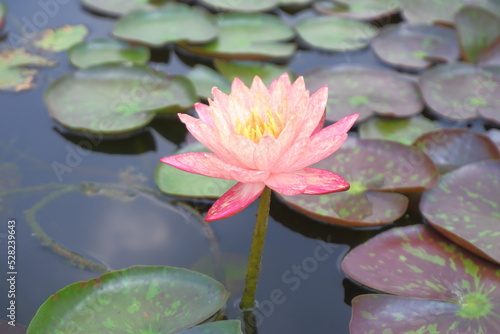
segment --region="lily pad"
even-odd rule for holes
[[[346,274],[362,284],[381,291],[402,296],[370,295],[359,297],[353,301],[353,316],[351,320],[351,333],[358,334],[370,332],[374,334],[393,333],[496,333],[498,328],[498,315],[500,311],[499,267],[482,259],[457,246],[427,226],[420,225],[389,229],[348,253],[342,263],[342,268]]]
[[[91,10],[105,15],[114,16],[121,16],[137,10],[154,10],[166,3],[173,1],[171,0],[104,0],[80,0],[85,7]]]
[[[315,91],[326,84],[329,88],[329,98],[327,106],[327,120],[334,122],[353,113],[359,113],[358,122],[368,118],[376,113],[386,116],[395,117],[408,117],[420,113],[424,106],[416,85],[397,73],[389,70],[378,68],[355,65],[342,65],[333,67],[319,67],[305,74],[309,91]]]
[[[134,65],[112,64],[92,67],[64,75],[52,83],[45,92],[45,102],[52,117],[68,128],[78,131],[112,135],[130,132],[141,128],[148,124],[157,113],[174,112],[191,108],[197,98],[194,89],[188,79],[181,77],[175,77],[168,79],[165,74],[146,66]]]
[[[328,16],[320,16],[316,17],[311,17],[300,20],[296,25],[297,32],[301,39],[308,45],[319,49],[331,51],[351,51],[361,49],[367,46],[370,40],[378,33],[378,29],[366,23],[353,20]]]
[[[382,139],[394,141],[407,145],[411,145],[420,135],[433,130],[439,128],[436,122],[431,121],[420,115],[418,115],[411,118],[402,119],[380,118],[372,118],[367,121],[362,123],[359,128],[359,134],[362,139]]]
[[[422,213],[429,222],[444,235],[465,248],[485,258],[500,264],[500,247],[498,242],[500,238],[500,160],[492,160],[469,164],[452,172],[441,179],[436,187],[424,194],[420,207]]]
[[[2,30],[5,24],[5,20],[7,15],[8,8],[6,4],[4,2],[0,2],[0,31]]]
[[[447,62],[454,62],[460,57],[460,51],[455,30],[451,28],[441,26],[398,24],[385,26],[373,40],[371,44],[372,49],[381,60],[391,65],[411,69],[423,69],[430,66],[434,61]]]
[[[169,3],[155,10],[138,10],[126,15],[117,21],[113,29],[113,36],[130,41],[143,43],[151,46],[158,47],[172,42],[185,41],[196,43],[205,43],[215,38],[218,33],[218,29],[216,21],[213,15],[203,8],[198,6],[192,7],[188,5],[180,3]]]
[[[327,1],[324,0],[318,1],[314,4],[315,9],[327,15],[334,15],[340,17],[344,17],[359,20],[374,20],[395,14],[399,11],[399,1],[391,0],[331,0]]]
[[[160,162],[157,166],[155,172],[155,183],[162,192],[169,195],[196,198],[218,198],[238,182],[235,181],[215,178],[186,172]],[[172,154],[177,154],[187,152],[210,152],[206,147],[199,143],[194,143]]]
[[[15,322],[15,326],[9,325],[7,320],[0,320],[0,332],[3,334],[26,334],[27,328],[26,326],[18,324],[19,323]]]
[[[66,25],[56,29],[48,29],[40,33],[35,42],[34,40],[34,45],[39,48],[45,50],[54,52],[58,52],[67,50],[76,44],[80,43],[85,38],[89,31],[86,26],[82,25],[76,25],[72,26]]]
[[[202,274],[180,268],[157,266],[138,266],[107,273],[98,278],[72,284],[52,295],[40,308],[30,324],[27,333],[45,334],[62,333],[124,333],[128,332],[141,333],[172,333],[189,328],[207,319],[221,309],[225,304],[228,294],[221,284]]]
[[[297,7],[305,6],[313,2],[315,0],[278,0],[278,4],[286,8],[287,7]]]
[[[424,134],[415,141],[413,145],[426,153],[434,162],[443,174],[462,166],[479,161],[493,159],[500,159],[500,153],[498,147],[485,135],[466,129],[441,129]]]
[[[500,39],[498,39],[498,40],[494,42],[486,49],[482,50],[482,52],[479,57],[478,64],[482,66],[500,66]]]
[[[137,64],[146,64],[150,57],[150,52],[148,48],[141,46],[132,45],[126,42],[108,38],[100,38],[80,43],[72,47],[68,52],[69,59],[74,66],[82,68],[109,63],[122,63],[129,62]]]
[[[486,135],[492,140],[499,150],[500,150],[500,130],[498,129],[491,129],[486,132]]]
[[[274,8],[278,5],[278,0],[251,0],[239,1],[217,0],[200,0],[200,2],[210,7],[214,8],[218,10],[226,11],[245,12],[259,12],[269,10]]]
[[[243,334],[241,330],[241,325],[240,321],[236,320],[228,320],[226,321],[219,321],[205,324],[197,326],[193,328],[180,332],[179,334],[211,334],[209,333],[218,334]]]
[[[394,192],[419,192],[433,187],[437,181],[438,175],[437,169],[429,158],[421,151],[398,143],[381,140],[349,139],[342,147],[329,157],[317,163],[313,167],[332,171],[340,175],[350,183],[351,187],[348,191],[323,195],[308,195],[282,196],[286,203],[307,215],[329,222],[342,225],[357,226],[373,226],[386,224],[394,221],[402,216],[407,209],[408,199],[403,195]]]
[[[223,76],[218,72],[209,67],[200,64],[196,64],[192,69],[186,76],[186,77],[190,79],[194,86],[196,91],[197,95],[205,99],[212,96],[212,88],[216,87],[227,94],[229,94],[231,90],[231,85],[229,81]]]
[[[200,55],[219,58],[240,59],[260,59],[287,58],[292,56],[296,49],[296,45],[290,42],[286,42],[294,37],[294,30],[278,17],[268,14],[228,13],[217,15],[217,21],[219,28],[219,35],[214,41],[202,46],[197,46],[184,43],[178,43],[179,46],[188,51]]]
[[[424,99],[428,106],[438,114],[446,118],[458,120],[464,120],[473,119],[479,116],[494,122],[500,123],[500,69],[496,67],[485,67],[481,68],[465,63],[455,63],[453,64],[441,65],[431,69],[422,74],[419,79],[419,85]]]

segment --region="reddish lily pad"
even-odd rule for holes
[[[4,2],[0,2],[0,31],[2,30],[5,24],[5,19],[7,15],[8,8],[6,4]]]
[[[80,0],[84,6],[88,8],[93,11],[106,15],[113,16],[121,16],[137,10],[154,10],[166,3],[173,1],[171,0],[156,0],[152,1],[144,0]]]
[[[371,44],[372,49],[381,60],[391,65],[411,69],[423,69],[430,66],[434,61],[449,62],[454,62],[460,57],[460,51],[455,30],[451,28],[440,26],[399,24],[397,25],[389,25],[383,28],[380,32],[373,40]]]
[[[113,36],[130,41],[143,43],[151,46],[158,47],[166,44],[172,42],[186,41],[196,43],[204,43],[214,39],[218,33],[218,29],[215,17],[202,7],[195,6],[195,7],[180,3],[169,3],[155,10],[138,10],[126,15],[117,21],[113,29]]]
[[[0,320],[0,333],[5,334],[26,334],[27,328],[26,326],[18,324],[17,322],[14,322],[15,326],[10,325],[7,320]]]
[[[319,49],[331,51],[351,51],[361,49],[367,46],[370,40],[378,33],[378,29],[366,23],[353,20],[328,16],[318,16],[305,18],[296,23],[297,32],[301,39],[308,45]]]
[[[294,37],[294,30],[282,20],[274,15],[266,14],[232,13],[217,14],[217,21],[219,28],[219,34],[216,40],[202,46],[197,46],[184,43],[178,43],[179,46],[188,51],[200,55],[219,58],[240,59],[258,59],[287,58],[293,55],[296,49],[295,43],[286,42]]]
[[[330,0],[317,1],[314,5],[315,9],[327,15],[332,15],[360,20],[375,20],[395,14],[399,11],[399,1],[389,0]]]
[[[330,121],[337,121],[344,117],[353,113],[359,113],[358,122],[367,118],[377,113],[385,116],[398,117],[408,117],[420,113],[424,106],[416,85],[395,72],[385,69],[355,65],[342,65],[334,67],[319,67],[305,74],[309,90],[314,91],[326,84],[329,88],[329,96],[326,119]]]
[[[82,25],[76,25],[74,26],[66,25],[56,29],[48,29],[40,33],[37,39],[34,43],[35,46],[41,49],[54,52],[58,52],[67,50],[76,44],[80,43],[85,38],[89,31],[86,26]]]
[[[496,129],[491,129],[487,131],[486,135],[492,140],[499,150],[500,150],[500,130]]]
[[[458,120],[464,120],[473,119],[479,116],[494,122],[500,123],[500,68],[494,67],[487,67],[481,68],[465,63],[456,63],[454,64],[441,65],[427,71],[419,77],[419,85],[424,99],[430,108],[443,117]]]
[[[138,266],[107,273],[98,278],[72,284],[52,295],[40,308],[30,323],[27,334],[82,333],[104,333],[114,334],[131,332],[136,333],[174,333],[191,327],[207,319],[221,309],[225,304],[228,294],[221,284],[205,275],[180,268],[157,266]]]
[[[492,159],[500,159],[500,153],[498,147],[485,135],[466,129],[441,129],[435,131],[429,132],[416,139],[413,145],[426,153],[440,169],[441,173],[445,173],[473,162]]]
[[[229,81],[223,76],[218,72],[206,66],[200,64],[196,64],[192,69],[186,76],[186,77],[190,79],[194,86],[197,94],[201,97],[205,99],[212,96],[212,88],[216,87],[227,94],[229,94],[231,90],[231,85]]]
[[[274,8],[278,5],[278,0],[253,0],[239,1],[217,0],[200,0],[200,2],[206,5],[215,9],[224,11],[247,12],[259,12],[269,10]]]
[[[500,264],[500,247],[498,242],[500,238],[500,160],[492,160],[469,164],[452,172],[441,179],[437,186],[424,194],[420,207],[424,216],[433,226],[450,239],[469,250],[485,258]]]
[[[286,203],[300,211],[319,219],[341,225],[358,226],[371,226],[387,224],[401,217],[407,209],[408,199],[403,195],[394,192],[418,192],[432,188],[437,181],[438,175],[437,169],[429,158],[421,151],[398,143],[381,140],[374,140],[350,139],[337,151],[331,156],[317,163],[313,167],[332,171],[340,175],[350,183],[351,188],[345,192],[322,195],[308,195],[282,196]]]
[[[470,6],[465,6],[456,14],[455,23],[457,31],[464,54],[464,57],[468,62],[477,63],[482,52],[486,50],[495,41],[500,37],[500,17],[483,8]]]
[[[351,334],[367,333],[366,328],[372,334],[397,333],[496,333],[498,329],[498,315],[500,311],[500,272],[497,266],[474,255],[452,243],[428,226],[416,225],[388,230],[349,252],[342,263],[342,268],[347,275],[364,285],[375,289],[409,298],[381,295],[359,297],[353,301],[353,317],[351,323]]]

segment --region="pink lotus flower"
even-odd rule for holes
[[[260,78],[256,76],[250,88],[246,87],[237,77],[233,80],[231,94],[227,95],[214,87],[212,91],[215,100],[209,100],[209,106],[198,102],[194,105],[200,119],[179,113],[179,117],[193,136],[210,149],[214,153],[194,152],[161,158],[162,162],[188,172],[219,178],[235,180],[240,181],[216,201],[207,214],[206,221],[211,221],[232,216],[246,207],[260,195],[266,186],[284,195],[311,194],[322,194],[349,189],[349,183],[333,172],[308,167],[335,152],[347,138],[347,133],[357,119],[358,114],[351,115],[323,129],[328,90],[325,85],[310,97],[301,76],[292,85],[286,72],[279,79],[272,82],[269,89],[265,86]]]

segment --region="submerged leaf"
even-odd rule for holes
[[[74,45],[80,43],[85,37],[88,33],[87,27],[83,25],[76,25],[74,26],[66,25],[56,29],[48,29],[40,33],[37,39],[34,43],[35,46],[44,50],[55,52],[65,51],[70,48]]]

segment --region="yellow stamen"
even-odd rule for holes
[[[239,119],[237,119],[236,124],[236,133],[244,136],[248,138],[257,143],[259,142],[263,135],[271,135],[276,139],[284,128],[284,124],[282,116],[278,113],[273,113],[267,108],[264,120],[260,114],[253,110],[250,111],[250,116],[243,122]]]

